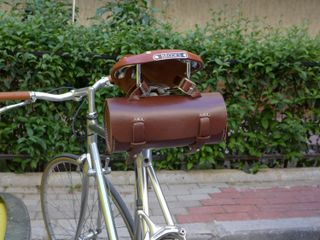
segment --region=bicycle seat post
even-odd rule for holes
[[[144,158],[144,159],[148,159],[152,161],[152,150],[150,149],[145,149],[145,151],[144,149],[142,153]]]
[[[145,149],[136,157],[136,169],[137,199],[136,213],[140,222],[142,227],[141,232],[144,239],[152,239],[156,240],[161,239],[164,237],[168,237],[168,239],[174,239],[185,240],[186,233],[184,229],[174,224],[173,218],[166,201],[165,197],[163,193],[158,179],[152,164],[152,149]],[[162,227],[157,225],[152,221],[152,217],[149,215],[148,194],[147,186],[149,181],[155,194],[162,211],[164,219],[167,225]]]

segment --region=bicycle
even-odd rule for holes
[[[56,94],[41,92],[10,92],[0,93],[0,100],[22,100],[22,102],[0,108],[0,114],[9,110],[31,104],[37,100],[42,100],[55,102],[71,100],[79,101],[86,97],[88,101],[88,107],[86,128],[87,134],[87,152],[79,156],[68,154],[55,157],[48,165],[44,171],[41,183],[41,206],[46,228],[50,239],[97,239],[106,238],[110,240],[124,239],[147,240],[186,240],[186,232],[184,228],[175,224],[152,163],[152,152],[150,148],[139,149],[130,156],[134,158],[135,168],[135,209],[133,217],[120,195],[107,177],[111,172],[109,165],[110,158],[101,159],[98,149],[97,142],[98,136],[108,139],[108,135],[103,127],[98,125],[95,101],[95,94],[100,88],[113,87],[110,77],[103,77],[91,86],[80,89],[75,89],[63,94]],[[142,81],[141,74],[141,61],[136,64],[129,63],[129,67],[125,64],[115,65],[114,71],[120,80],[123,75],[135,73],[135,90],[130,92],[138,92],[144,97],[155,95],[169,95],[170,88],[157,85],[146,88],[146,81]],[[149,216],[148,186],[152,186],[166,222],[166,226],[157,226]],[[188,77],[195,68],[199,68],[188,57],[188,52],[167,51],[159,54],[156,50],[153,55],[153,61],[160,60],[154,58],[171,59],[177,59],[187,66],[186,72]],[[177,88],[187,95],[197,97],[194,84],[188,79],[183,79]],[[203,143],[219,140],[224,133],[220,136],[210,137],[199,135],[195,147],[199,148]],[[200,134],[208,132],[207,126],[209,114],[200,115]],[[55,206],[56,191],[60,191],[66,198],[63,206]],[[63,215],[70,214],[71,221],[63,220]],[[68,212],[67,208],[73,208],[73,212]],[[226,121],[223,116],[220,121]],[[150,51],[144,54],[150,55]]]

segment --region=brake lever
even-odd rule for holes
[[[1,114],[9,110],[20,107],[28,105],[36,101],[34,100],[36,99],[28,99],[30,100],[26,100],[26,101],[11,105],[10,105],[0,108],[0,114]]]

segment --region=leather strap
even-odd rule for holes
[[[206,115],[200,116],[199,123],[199,133],[197,139],[200,140],[205,140],[210,138],[210,121],[209,114],[204,114]]]
[[[200,114],[199,123],[199,128],[198,135],[196,139],[196,141],[190,148],[190,154],[194,153],[200,150],[201,148],[210,137],[210,115],[206,113],[201,115]]]
[[[131,147],[130,151],[128,151],[128,157],[126,161],[127,164],[131,163],[135,160],[136,154],[137,154],[142,151],[142,146],[146,144],[145,137],[145,129],[144,122],[143,118],[135,118],[133,122],[133,127]]]
[[[197,90],[196,84],[194,82],[187,78],[183,78],[180,82],[177,87],[181,92],[192,97],[193,98],[201,97],[201,93]],[[142,96],[147,96],[149,95],[151,91],[151,87],[148,85],[146,81],[142,81],[141,85],[139,87],[135,86],[133,90],[131,90],[128,97],[130,98],[128,99],[137,99],[141,97]]]
[[[145,129],[144,122],[143,118],[135,118],[133,122],[133,128],[132,139],[131,146],[134,148],[138,147],[142,145],[146,144],[145,137]]]
[[[147,81],[142,81],[140,86],[138,88],[135,84],[135,87],[130,91],[128,96],[129,100],[131,99],[135,99],[140,97],[143,96],[148,96],[151,90],[149,85],[145,82]]]

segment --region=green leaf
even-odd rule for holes
[[[215,58],[215,62],[219,65],[224,65],[224,61],[223,63],[219,58]]]
[[[32,137],[34,132],[33,133],[33,129],[29,128],[27,128],[27,133],[29,137]]]
[[[264,129],[268,129],[269,125],[269,121],[268,118],[264,117],[263,119],[262,117],[261,123]]]
[[[187,167],[188,170],[191,170],[193,167],[193,163],[192,162],[188,162]]]

